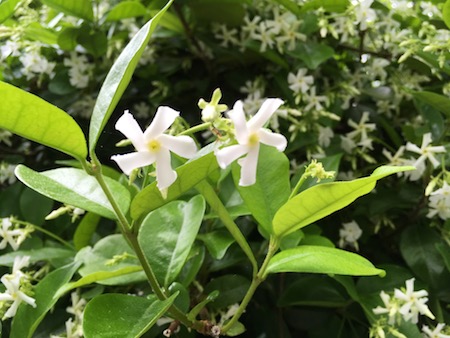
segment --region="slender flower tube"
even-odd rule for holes
[[[115,155],[111,157],[125,174],[130,175],[132,170],[154,164],[156,168],[156,173],[157,187],[162,193],[176,180],[177,176],[176,172],[172,169],[170,151],[175,153],[184,158],[191,158],[195,155],[197,148],[193,139],[187,136],[172,136],[164,133],[172,124],[179,115],[179,112],[167,107],[163,106],[159,107],[153,120],[149,127],[143,132],[134,117],[127,111],[120,117],[115,126],[115,128],[125,135],[134,145],[136,152],[122,155]]]
[[[239,183],[240,186],[250,186],[256,182],[256,172],[260,143],[275,147],[279,152],[284,151],[287,145],[287,140],[283,135],[275,133],[263,127],[283,102],[281,99],[267,99],[262,105],[258,112],[248,121],[246,121],[242,101],[237,101],[234,105],[233,110],[227,114],[233,122],[235,127],[236,139],[238,144],[229,146],[216,151],[216,156],[219,166],[224,169],[235,160],[240,158],[238,162],[241,167],[241,175]]]

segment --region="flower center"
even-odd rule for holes
[[[147,147],[150,152],[157,152],[159,151],[161,147],[161,143],[158,141],[154,139],[149,142],[148,141]]]
[[[248,141],[248,145],[250,146],[254,146],[258,144],[259,142],[259,137],[257,133],[253,133],[249,136]]]

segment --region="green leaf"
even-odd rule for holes
[[[14,14],[16,7],[17,3],[21,0],[5,0],[0,3],[0,24],[7,20],[10,17]]]
[[[0,127],[8,130],[21,136],[66,153],[81,161],[85,159],[87,155],[86,141],[82,130],[72,117],[60,109],[36,96],[6,83],[0,81],[0,97],[5,98],[0,106]]]
[[[106,54],[108,45],[108,40],[104,32],[98,31],[88,31],[83,30],[77,37],[77,42],[95,57],[100,57]]]
[[[112,219],[116,219],[114,211],[102,189],[94,177],[89,175],[82,170],[73,168],[60,168],[39,173],[22,165],[18,165],[15,170],[16,175],[24,184],[38,192],[48,197],[63,203],[78,207],[82,209],[96,213],[104,217]],[[117,201],[121,210],[126,213],[130,203],[130,198],[128,190],[119,183],[105,176],[105,181],[112,191],[113,195],[119,197]]]
[[[218,168],[218,164],[211,147],[205,147],[198,153],[198,157],[190,160],[180,167],[176,168],[177,175],[177,180],[169,187],[166,200],[162,197],[160,192],[157,187],[155,182],[145,188],[136,195],[131,204],[130,211],[131,217],[134,219],[138,219],[153,210],[175,199],[192,188],[207,177]],[[201,156],[205,151],[208,154]]]
[[[31,264],[42,261],[47,261],[55,259],[61,259],[72,258],[76,253],[72,250],[61,248],[43,247],[43,248],[28,250],[21,250],[8,253],[0,256],[0,266],[5,266],[12,267],[15,257],[20,256],[29,256]]]
[[[93,153],[101,133],[131,79],[132,75],[145,48],[157,24],[161,17],[171,4],[173,0],[170,0],[164,8],[141,28],[128,44],[123,50],[111,68],[102,86],[98,95],[91,119],[89,133],[89,151]]]
[[[215,22],[225,24],[229,26],[236,26],[241,24],[245,15],[244,0],[224,0],[220,1],[212,0],[197,0],[193,1],[189,4],[192,14],[198,21],[209,22]]]
[[[150,213],[144,220],[139,231],[138,240],[143,250],[147,260],[152,267],[158,280],[166,287],[172,283],[181,271],[187,259],[193,243],[199,230],[205,210],[205,201],[201,195],[197,195],[187,202],[181,201],[174,201]]]
[[[448,117],[450,117],[450,101],[447,97],[433,92],[423,91],[418,92],[416,91],[417,92],[412,92],[413,96],[417,99],[428,104],[444,114]]]
[[[376,268],[366,259],[360,255],[339,249],[320,246],[300,246],[300,247],[289,249],[281,252],[272,257],[267,268],[267,273],[293,272],[333,274],[358,276],[385,275],[384,271]]]
[[[301,9],[299,5],[295,1],[291,0],[275,0],[275,1],[287,9],[291,12],[296,15],[300,15],[301,13]]]
[[[286,203],[290,195],[289,166],[289,161],[285,154],[280,152],[273,147],[261,146],[257,168],[256,179],[256,183],[247,187],[242,187],[238,185],[241,168],[239,164],[235,162],[232,167],[233,178],[240,194],[246,205],[258,223],[264,230],[266,234],[273,234],[272,223],[273,217],[281,206]]]
[[[89,21],[93,21],[94,17],[91,0],[41,0],[44,4],[66,14],[84,19]]]
[[[308,68],[313,70],[317,68],[321,64],[334,55],[334,50],[330,47],[326,45],[313,42],[303,42],[305,43],[298,44],[295,50],[286,52],[291,56],[297,58],[303,61]]]
[[[230,245],[234,243],[235,241],[228,231],[222,230],[219,230],[211,232],[205,234],[201,234],[197,235],[198,239],[204,242],[209,252],[213,258],[218,260],[222,259]]]
[[[302,13],[303,12],[309,11],[321,8],[328,12],[335,12],[340,13],[345,11],[350,4],[350,0],[310,0],[305,3],[305,4],[301,9]]]
[[[76,250],[80,250],[84,247],[89,245],[92,237],[97,227],[101,217],[97,214],[88,212],[84,215],[82,219],[78,225],[73,238],[74,245]]]
[[[450,28],[450,0],[447,0],[444,5],[442,11],[442,16],[444,21],[448,28]]]
[[[163,301],[156,300],[155,297],[148,298],[118,294],[104,294],[94,298],[87,304],[83,318],[83,330],[86,338],[135,338],[140,337],[154,325],[159,318],[165,314],[176,298],[176,294]]]
[[[124,19],[143,16],[147,14],[147,8],[139,2],[133,1],[122,1],[112,8],[109,12],[106,17],[106,21],[116,21]]]
[[[24,30],[24,34],[27,38],[47,44],[51,45],[57,43],[57,39],[58,37],[56,33],[50,29],[43,27],[40,23],[36,22],[34,22],[26,26]]]
[[[213,309],[223,309],[233,304],[238,303],[243,299],[250,285],[250,281],[246,278],[239,275],[234,274],[232,275],[226,275],[213,279],[205,288],[205,293],[210,294],[214,291],[218,289],[219,294],[215,300],[209,304]]]
[[[376,169],[371,176],[351,181],[326,183],[314,186],[302,192],[291,199],[278,210],[273,220],[274,234],[280,238],[296,230],[306,226],[330,214],[343,208],[351,203],[359,197],[369,193],[375,186],[377,180],[392,174],[403,171],[415,169],[412,167],[403,167],[383,166]]]
[[[29,222],[35,225],[40,226],[45,222],[45,217],[53,210],[54,201],[38,193],[31,189],[25,188],[22,192],[19,201],[21,213],[23,216],[24,220]]]
[[[141,267],[139,262],[135,255],[134,251],[130,247],[121,234],[117,234],[107,236],[98,241],[93,248],[83,248],[77,255],[75,260],[85,264],[80,268],[79,272],[82,277],[87,277],[94,274],[100,273],[124,271],[123,269]],[[118,285],[139,282],[146,280],[145,274],[141,271],[118,276],[106,279],[98,280],[99,284],[110,285]]]
[[[77,28],[71,27],[65,27],[59,34],[57,40],[57,42],[61,49],[65,50],[70,51],[74,50],[78,43],[77,39],[81,31]]]
[[[56,270],[50,273],[46,276],[35,286],[33,299],[34,298],[38,307],[34,308],[23,302],[19,307],[17,312],[12,321],[10,338],[30,338],[48,311],[50,311],[58,300],[55,293],[63,285],[68,282],[79,267],[79,263],[72,263]]]

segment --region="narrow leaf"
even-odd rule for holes
[[[0,82],[0,95],[3,99],[0,109],[0,128],[8,129],[12,132],[21,136],[66,153],[81,161],[85,159],[87,155],[86,141],[83,132],[79,126],[70,115],[53,105],[36,96],[4,82]]]
[[[68,282],[79,267],[79,263],[72,263],[56,270],[50,273],[39,282],[34,289],[34,295],[33,297],[36,301],[37,308],[34,308],[23,302],[19,307],[17,312],[13,319],[11,329],[10,338],[30,338],[44,317],[53,307],[58,300],[56,292],[61,286]]]
[[[133,1],[122,1],[112,8],[110,12],[107,14],[106,21],[116,21],[124,19],[142,16],[146,15],[147,11],[146,7],[139,2]]]
[[[336,274],[341,275],[366,276],[375,275],[384,276],[385,272],[383,270],[375,268],[369,261],[360,255],[339,249],[319,246],[301,246],[296,248],[285,250],[275,255],[270,261],[267,269],[267,273],[293,272],[310,273]]]
[[[167,311],[174,301],[177,295],[175,294],[163,301],[141,297],[119,294],[104,294],[94,298],[87,304],[83,318],[83,330],[86,338],[135,338],[140,337],[153,326],[160,317]]]
[[[443,8],[442,13],[442,17],[447,27],[450,28],[450,0],[447,0],[444,5]]]
[[[16,6],[19,1],[20,0],[6,0],[0,3],[0,24],[5,21],[14,14],[14,12],[16,8]]]
[[[79,250],[84,247],[89,245],[92,237],[95,231],[100,220],[100,216],[97,214],[88,212],[82,219],[78,225],[73,238],[74,245],[76,250]]]
[[[139,242],[149,263],[152,267],[158,280],[166,287],[172,283],[181,271],[187,259],[194,241],[199,230],[205,210],[205,201],[201,195],[197,195],[187,202],[181,201],[174,201],[150,213],[143,221],[138,237]]]
[[[326,183],[314,186],[302,192],[291,199],[278,210],[273,220],[274,233],[280,238],[294,231],[310,224],[330,214],[343,208],[351,203],[358,198],[370,192],[376,186],[376,181],[382,178],[395,173],[408,170],[413,170],[415,167],[403,167],[383,166],[376,169],[371,176],[351,181]]]
[[[61,248],[43,247],[43,248],[27,250],[21,250],[7,253],[0,256],[0,266],[7,266],[12,267],[14,262],[15,257],[20,256],[29,256],[30,258],[29,262],[32,264],[41,261],[47,261],[55,259],[66,259],[73,258],[75,254],[75,251],[67,249]]]
[[[116,219],[114,211],[102,189],[94,177],[90,176],[82,170],[73,168],[60,168],[39,173],[23,165],[18,165],[14,171],[19,180],[29,187],[42,194],[57,201],[81,208],[111,219]],[[117,200],[122,211],[126,213],[130,203],[130,196],[128,190],[119,183],[105,176],[105,180],[115,196],[121,196]]]
[[[66,14],[84,19],[89,21],[93,21],[94,17],[91,0],[74,0],[70,1],[66,0],[41,0],[44,4]]]
[[[450,101],[447,97],[433,92],[423,91],[417,92],[417,91],[412,93],[415,98],[426,103],[427,104],[431,106],[437,110],[443,113],[448,117],[450,117]]]
[[[141,28],[124,49],[115,62],[109,72],[98,95],[91,119],[89,134],[89,149],[92,154],[102,131],[131,79],[133,73],[144,50],[158,22],[163,14],[170,6],[173,0],[170,0],[164,8]]]

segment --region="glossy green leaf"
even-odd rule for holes
[[[208,154],[192,159],[176,169],[177,174],[178,176],[176,181],[169,187],[166,200],[162,197],[160,192],[157,187],[155,182],[149,185],[136,195],[131,204],[130,211],[131,217],[134,219],[138,219],[153,210],[175,199],[192,188],[207,177],[214,171],[218,169],[218,164],[211,147],[206,147],[201,150],[200,156],[204,151]]]
[[[83,318],[83,330],[86,338],[135,338],[140,337],[155,324],[158,319],[165,314],[176,298],[176,294],[163,301],[158,300],[153,297],[149,298],[133,296],[122,294],[104,294],[94,298],[87,304]]]
[[[230,245],[234,243],[235,241],[228,231],[222,230],[219,230],[211,232],[205,234],[201,234],[197,235],[197,238],[204,242],[208,250],[212,257],[219,260],[222,259]]]
[[[14,262],[15,257],[20,256],[30,256],[29,262],[31,264],[42,261],[47,261],[55,259],[65,259],[74,257],[75,251],[69,249],[52,247],[41,247],[43,248],[28,250],[20,250],[7,253],[0,256],[0,265],[12,267]]]
[[[423,91],[417,92],[417,91],[412,93],[415,98],[433,107],[439,111],[443,113],[448,117],[450,117],[450,100],[448,97],[433,92]]]
[[[291,56],[299,59],[303,61],[308,68],[313,70],[317,68],[321,64],[330,58],[334,56],[334,50],[330,47],[326,45],[313,42],[299,44],[295,50],[286,52]]]
[[[195,245],[195,242],[190,253],[186,262],[184,265],[182,270],[176,280],[182,283],[186,288],[196,279],[199,272],[203,264],[205,257],[205,249],[203,245]]]
[[[247,187],[242,187],[238,185],[241,167],[236,161],[232,168],[233,177],[237,188],[246,205],[258,223],[264,230],[267,235],[273,233],[272,224],[273,217],[281,206],[287,202],[291,191],[289,176],[289,161],[285,154],[278,151],[273,147],[261,146],[257,168],[256,183]]]
[[[108,41],[107,37],[105,33],[100,31],[82,31],[77,37],[77,42],[83,47],[91,54],[95,57],[100,57],[106,54],[108,45]]]
[[[280,252],[272,257],[267,268],[267,273],[293,272],[310,273],[335,274],[342,275],[365,276],[377,275],[384,276],[385,272],[383,270],[375,268],[370,261],[357,254],[339,249],[319,246],[302,246],[290,249]]]
[[[209,303],[215,300],[219,295],[219,291],[215,290],[209,294],[208,295],[204,300],[200,302],[192,308],[192,310],[187,314],[187,318],[192,321],[194,321],[202,309]]]
[[[116,21],[124,19],[138,17],[146,15],[147,11],[146,7],[139,2],[135,1],[122,1],[112,8],[109,12],[106,17],[106,21]]]
[[[310,224],[330,214],[343,208],[351,203],[359,197],[368,193],[376,186],[376,181],[389,175],[406,170],[413,170],[415,167],[405,167],[383,166],[376,169],[370,176],[352,181],[326,183],[314,186],[297,195],[291,199],[278,210],[273,220],[274,234],[280,238],[294,231]]]
[[[157,278],[161,284],[167,287],[174,281],[182,269],[187,259],[194,241],[199,230],[205,210],[205,201],[201,195],[197,195],[187,202],[181,201],[174,201],[157,209],[149,214],[144,220],[139,231],[138,240],[143,250],[147,260],[152,267]]]
[[[442,17],[447,27],[450,28],[450,0],[447,0],[444,5],[442,11]]]
[[[59,34],[57,40],[57,42],[61,49],[65,50],[70,51],[74,50],[78,43],[77,39],[81,31],[77,28],[71,27],[67,27],[62,29],[62,30]]]
[[[178,295],[174,302],[174,305],[184,313],[188,312],[191,302],[191,301],[188,289],[185,286],[178,282],[174,282],[168,287],[169,295],[178,294]]]
[[[123,50],[111,68],[100,90],[91,118],[89,133],[89,149],[91,153],[94,152],[97,143],[101,133],[131,79],[133,73],[143,52],[147,45],[152,33],[161,17],[170,6],[173,0],[170,0],[163,9],[142,27]]]
[[[60,268],[50,273],[46,276],[35,286],[33,299],[34,298],[38,307],[34,308],[23,302],[19,307],[17,312],[12,321],[10,338],[28,338],[32,337],[34,332],[44,317],[53,307],[58,300],[56,296],[56,292],[59,288],[70,280],[78,268],[79,264],[76,262]]]
[[[79,272],[82,277],[91,278],[99,273],[125,271],[125,269],[133,269],[141,266],[132,249],[125,240],[123,236],[119,234],[107,236],[98,241],[93,248],[83,248],[77,255],[75,260],[84,263]],[[144,281],[146,280],[145,273],[143,271],[124,274],[106,279],[98,279],[97,283],[107,285],[118,285]]]
[[[53,210],[54,201],[31,189],[24,188],[18,201],[20,206],[21,214],[24,220],[40,227],[45,221],[45,217]]]
[[[6,20],[13,15],[17,4],[20,0],[5,0],[0,3],[0,24]]]
[[[66,153],[81,161],[85,159],[87,155],[86,141],[82,130],[72,117],[60,109],[36,96],[6,83],[0,81],[0,97],[4,98],[0,107],[0,128],[8,129],[12,132],[21,136]]]
[[[210,294],[216,290],[220,292],[216,299],[210,303],[210,307],[217,309],[223,309],[233,304],[238,303],[243,299],[250,285],[250,281],[246,278],[239,275],[234,274],[232,275],[227,275],[221,276],[212,280],[205,288],[205,293]]]
[[[94,234],[100,220],[100,216],[94,213],[88,212],[83,217],[81,221],[80,221],[74,234],[73,240],[74,244],[76,250],[79,250],[86,246],[90,244],[92,236]]]
[[[94,17],[93,11],[92,4],[91,0],[41,0],[44,4],[66,14],[84,19],[89,21],[93,21]]]
[[[331,12],[344,12],[350,4],[350,0],[308,0],[302,8],[302,12],[304,12],[317,9],[322,8],[326,11]]]
[[[184,27],[179,17],[175,14],[171,12],[166,12],[159,22],[160,23],[158,24],[167,29],[177,33],[183,33],[184,31]],[[156,11],[150,10],[149,12],[151,16],[152,16],[156,15],[158,11]]]
[[[19,180],[29,187],[42,194],[57,201],[81,208],[82,209],[96,213],[106,218],[115,219],[115,214],[106,196],[95,178],[82,170],[73,168],[60,168],[39,173],[22,165],[18,165],[14,171]],[[130,203],[130,198],[128,190],[119,183],[105,176],[105,181],[111,190],[114,196],[121,196],[117,200],[122,211],[126,213]]]
[[[58,37],[56,33],[52,30],[43,26],[39,23],[37,22],[33,22],[25,27],[24,30],[24,34],[27,38],[47,44],[51,45],[57,43],[57,39]]]

